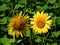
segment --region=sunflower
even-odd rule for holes
[[[43,34],[48,32],[48,29],[51,29],[52,22],[53,21],[48,18],[52,17],[47,14],[49,13],[44,13],[44,11],[40,12],[42,13],[36,12],[38,13],[34,14],[33,18],[31,18],[31,22],[32,26],[30,26],[34,29],[32,30],[36,32],[39,34]]]
[[[21,36],[22,38],[23,34],[24,36],[29,26],[28,22],[29,18],[29,16],[25,15],[24,17],[24,13],[23,15],[21,11],[19,15],[18,14],[12,17],[9,24],[8,23],[8,27],[9,31],[8,29],[8,34],[13,36],[17,35],[15,36],[17,37]]]

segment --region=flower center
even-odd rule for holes
[[[22,20],[17,21],[19,20],[15,21],[15,27],[14,25],[15,30],[22,30],[24,28],[25,24]]]
[[[22,30],[24,28],[24,24],[22,22],[21,25],[20,23],[18,27],[16,24],[15,29],[18,30]]]
[[[39,28],[43,28],[45,26],[45,22],[43,21],[39,21],[38,20],[37,25]]]

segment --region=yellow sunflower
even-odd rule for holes
[[[8,27],[9,31],[8,29],[8,34],[13,36],[17,35],[15,36],[18,37],[20,36],[18,35],[23,36],[24,33],[24,36],[28,28],[29,24],[28,25],[29,16],[25,15],[25,17],[23,13],[22,15],[22,11],[19,15],[17,14],[16,16],[12,17],[9,24],[8,23]]]
[[[47,30],[52,28],[50,27],[52,24],[52,20],[50,20],[48,19],[52,16],[49,16],[46,12],[45,14],[43,10],[41,13],[37,12],[38,13],[34,14],[33,18],[31,18],[31,22],[33,30],[39,34],[42,34],[43,32],[43,34],[48,32],[49,31]]]

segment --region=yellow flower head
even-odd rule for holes
[[[15,36],[15,34],[17,38],[20,34],[22,37],[24,33],[24,36],[26,32],[29,25],[28,23],[29,17],[30,16],[25,15],[25,17],[22,13],[22,11],[19,15],[17,14],[16,16],[12,17],[9,24],[8,23],[8,28],[9,30],[8,31],[9,35]]]
[[[45,11],[40,12],[42,13],[37,12],[38,13],[34,14],[33,18],[31,18],[31,22],[33,30],[39,34],[42,34],[43,32],[43,34],[48,32],[49,31],[47,30],[52,28],[50,27],[52,24],[52,20],[50,20],[48,19],[52,16],[50,16],[46,13],[43,13]]]

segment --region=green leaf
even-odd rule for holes
[[[11,17],[9,17],[7,19],[9,23],[11,21]]]
[[[38,37],[35,39],[36,40],[34,41],[40,43],[38,42],[42,41],[40,37]]]
[[[31,36],[30,29],[27,28],[26,36],[29,37]]]
[[[41,9],[41,6],[37,6],[36,5],[37,9]]]
[[[60,7],[60,3],[55,3],[53,7],[54,8],[59,8]]]
[[[30,13],[30,14],[34,14],[34,13],[33,9],[29,8],[25,9],[27,10],[24,9],[24,11]]]
[[[25,4],[26,2],[25,1],[27,0],[19,0],[18,3],[21,4]]]
[[[5,15],[5,14],[1,14],[0,17],[6,16]]]
[[[2,26],[0,27],[2,31],[3,30],[5,32],[7,32],[7,27],[5,26]]]
[[[36,4],[40,4],[42,2],[36,2]]]
[[[25,5],[17,4],[15,7],[15,9],[17,9],[21,7],[22,9],[24,6]]]
[[[56,42],[52,44],[50,45],[58,45]]]
[[[49,14],[51,17],[54,16],[54,13],[50,12],[50,14]]]
[[[47,2],[52,4],[56,2],[56,0],[47,0],[49,1]]]
[[[55,18],[58,20],[56,21],[58,25],[59,23],[60,25],[60,17]]]
[[[43,5],[45,6],[40,7],[42,6],[37,6],[38,12],[39,10],[42,11],[48,9],[48,5]]]
[[[48,7],[48,5],[45,5],[41,8],[44,10],[46,10]]]
[[[60,31],[58,31],[50,33],[52,34],[52,37],[58,37],[60,35]]]
[[[9,0],[1,0],[1,1],[6,3],[11,1]]]
[[[0,19],[0,24],[6,24],[7,22],[7,17],[2,17],[4,18]]]
[[[20,4],[17,4],[15,7],[15,9],[18,9],[20,6]]]
[[[56,42],[54,43],[48,43],[45,45],[58,45]]]
[[[10,39],[6,37],[6,35],[2,38],[0,38],[0,42],[4,45],[11,45],[11,44],[13,41],[13,39]]]
[[[47,43],[46,45],[52,45],[48,43]]]
[[[20,38],[17,42],[18,43],[22,41]]]
[[[53,40],[51,39],[47,39],[45,40],[53,42]]]
[[[4,5],[0,5],[0,11],[4,11],[9,9],[9,6],[8,8],[6,4],[2,4]]]

